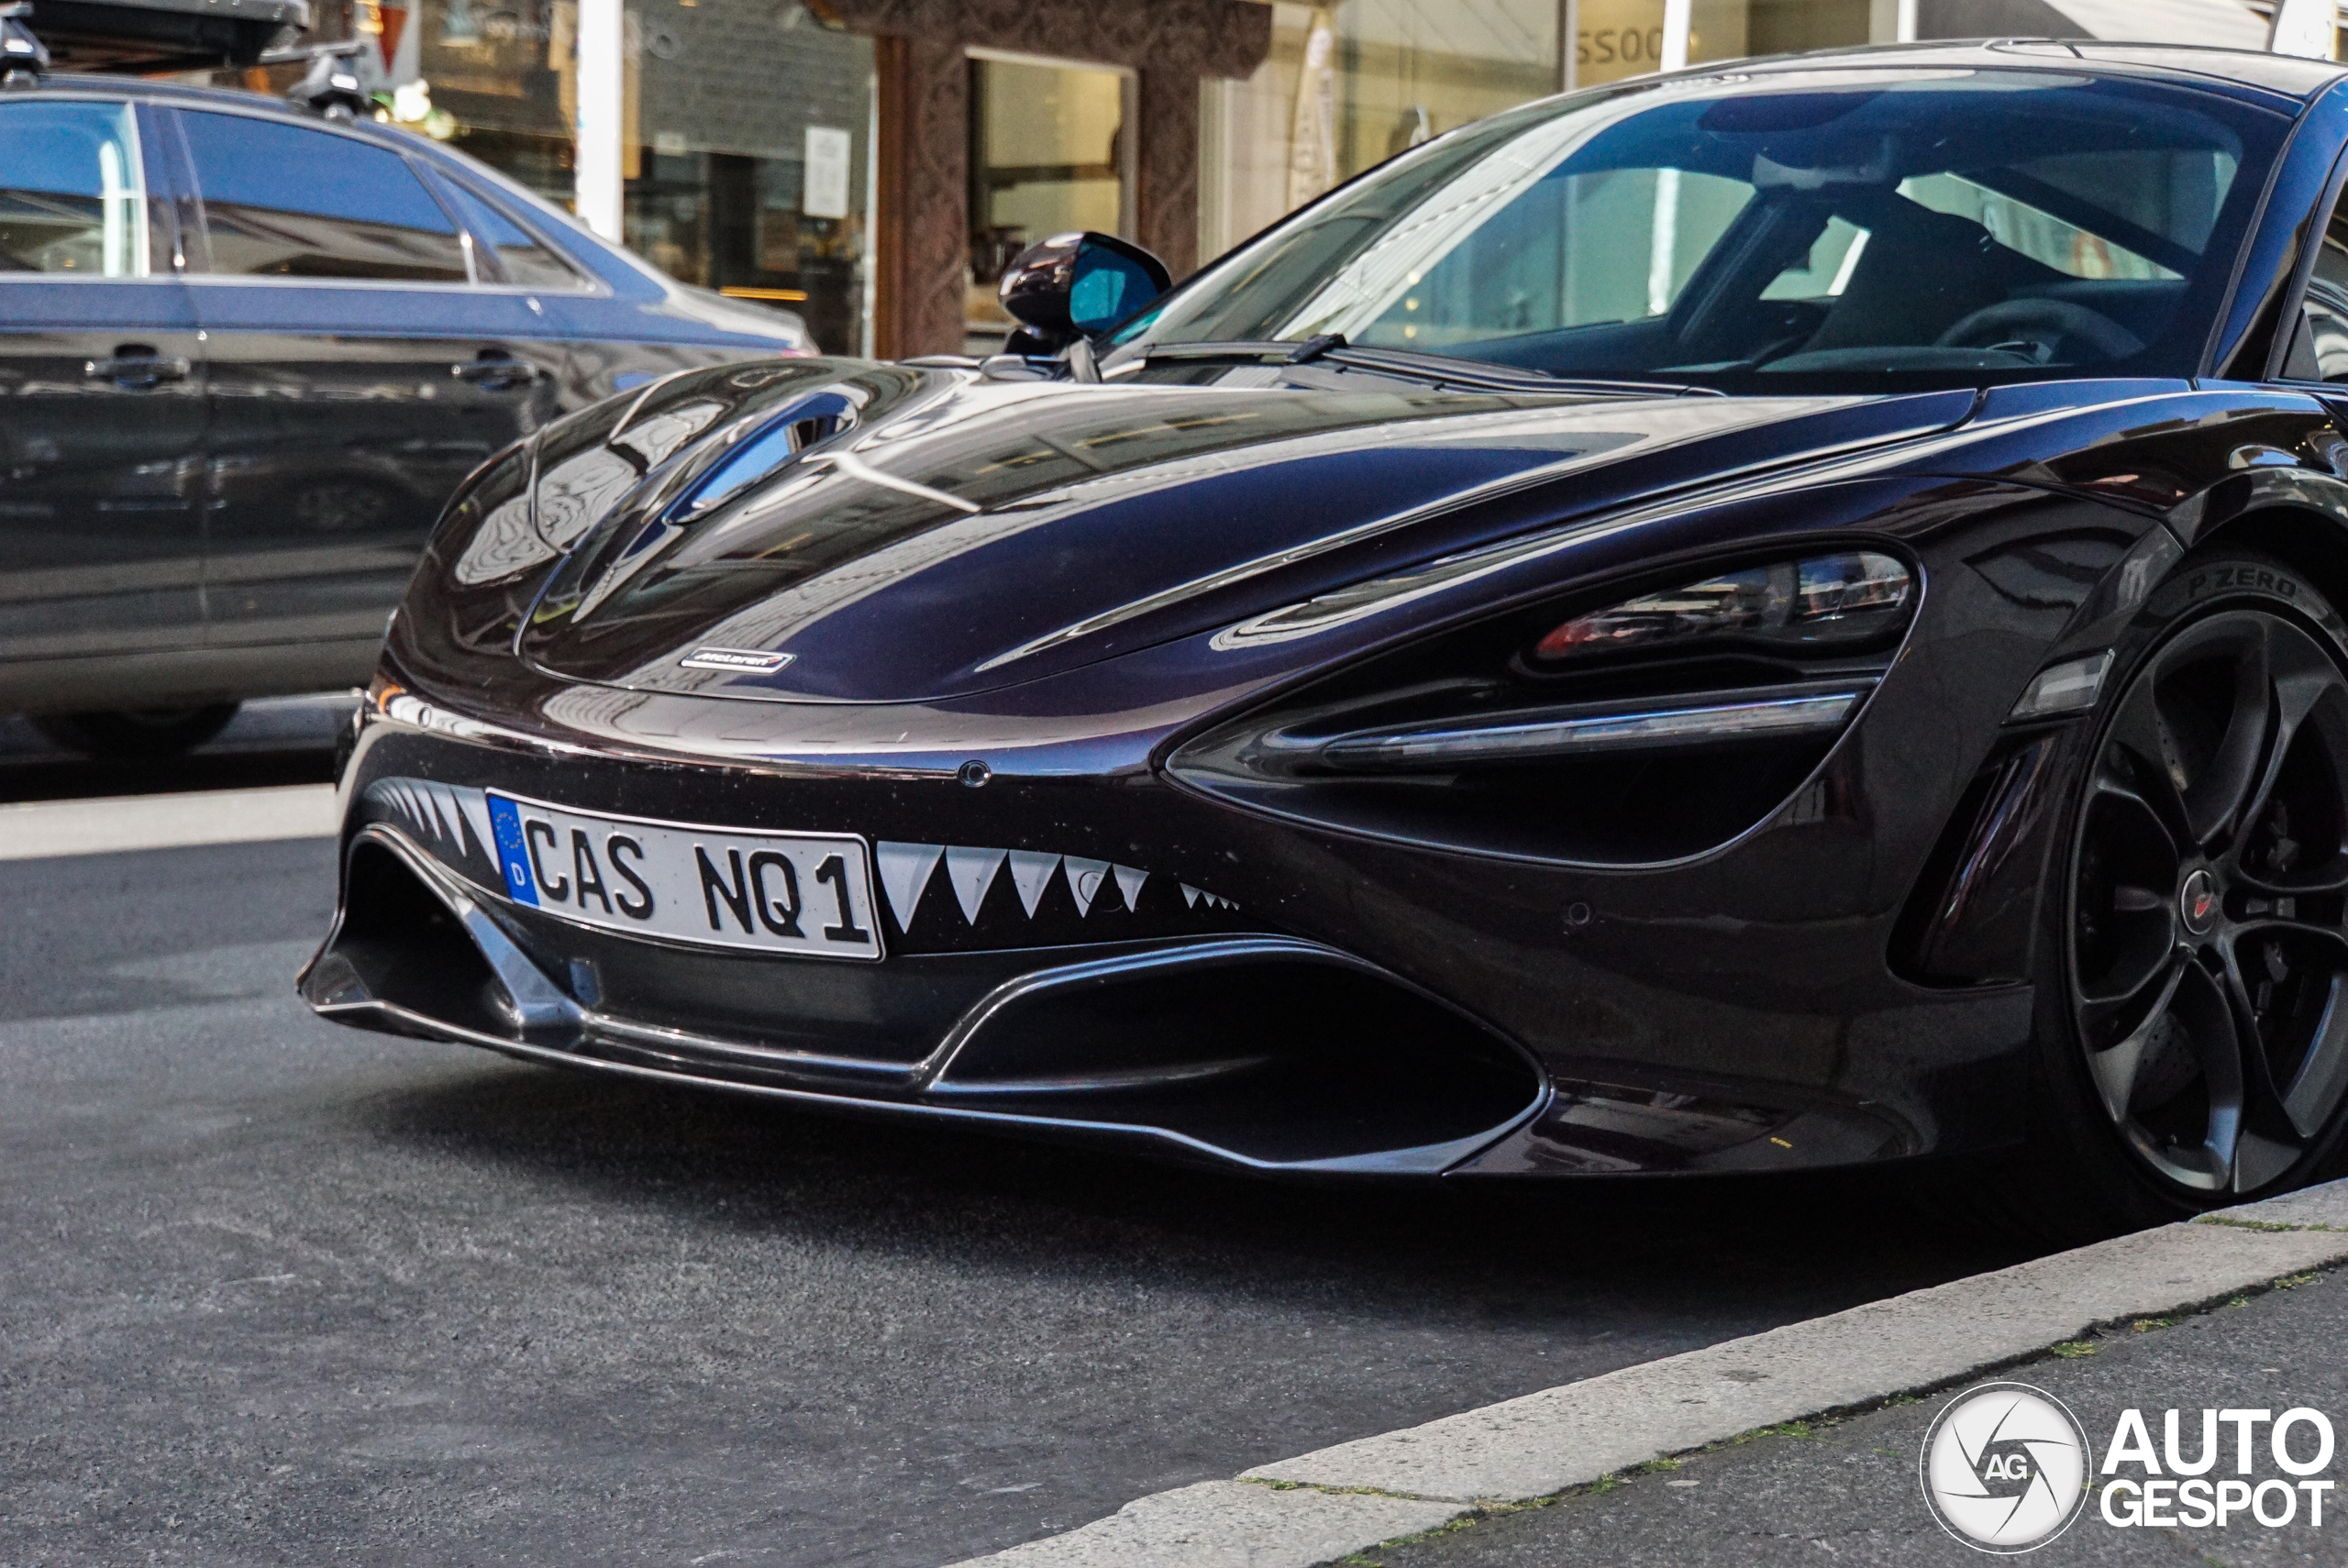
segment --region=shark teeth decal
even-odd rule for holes
[[[948,881],[968,921],[975,925],[987,891],[1006,857],[1005,850],[951,846],[944,852]]]
[[[396,778],[376,780],[367,790],[368,799],[391,806],[420,837],[449,848],[460,860],[477,855],[484,860],[494,863],[486,798],[480,789]]]
[[[1027,851],[1011,851],[1008,857],[1014,886],[1025,912],[1032,920],[1053,871],[1059,866],[1061,858],[1058,855]]]
[[[879,875],[887,899],[901,930],[909,930],[922,894],[945,851],[943,845],[888,843],[875,845]]]
[[[968,922],[975,924],[994,882],[1006,865],[1021,907],[1028,918],[1035,919],[1055,872],[1060,873],[1080,916],[1088,915],[1112,885],[1125,910],[1138,911],[1140,895],[1153,873],[1124,865],[1056,853],[976,846],[909,844],[882,841],[875,845],[880,881],[900,929],[909,929],[922,899],[941,864],[957,905]],[[1187,908],[1236,911],[1238,904],[1187,884],[1178,883]]]
[[[1068,883],[1077,903],[1080,915],[1087,915],[1099,894],[1109,869],[1109,863],[1067,856],[1063,860]]]

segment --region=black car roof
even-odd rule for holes
[[[1813,70],[1841,64],[1866,67],[1961,64],[1980,68],[2086,68],[2095,73],[2168,80],[2181,85],[2233,90],[2233,95],[2275,105],[2277,97],[2305,103],[2348,73],[2348,64],[2253,50],[2164,43],[2043,39],[2002,39],[1920,41],[1820,51],[1690,68],[1690,77],[1733,69],[1741,72]]]

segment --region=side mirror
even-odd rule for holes
[[[1112,236],[1085,230],[1051,237],[1022,251],[1003,274],[998,294],[1005,309],[1024,325],[1005,341],[1006,353],[1054,354],[1078,339],[1105,332],[1128,319],[1172,285],[1168,269],[1148,250]]]

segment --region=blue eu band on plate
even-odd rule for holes
[[[837,834],[780,834],[714,830],[581,812],[491,792],[488,803],[504,892],[516,902],[593,926],[666,939],[829,957],[879,959],[883,950],[873,909],[869,848],[859,837]]]

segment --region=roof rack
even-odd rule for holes
[[[309,71],[284,94],[291,104],[328,119],[354,120],[371,116],[376,105],[366,90],[355,60],[371,46],[365,39],[356,39],[269,51],[260,57],[260,64],[274,64],[310,60]]]
[[[52,61],[49,51],[25,21],[34,11],[28,0],[12,0],[0,6],[0,87],[38,81],[48,73]]]

